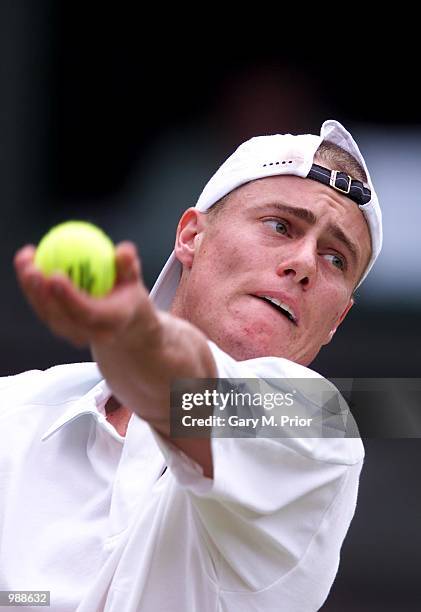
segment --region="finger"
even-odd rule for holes
[[[71,320],[63,309],[57,302],[55,296],[51,294],[51,289],[48,285],[48,282],[43,283],[43,278],[39,283],[37,279],[35,284],[32,285],[32,279],[24,280],[24,286],[29,284],[30,288],[25,288],[24,293],[32,309],[36,315],[53,333],[70,341],[77,346],[85,346],[89,343],[89,339],[86,334],[86,330],[77,325]]]
[[[35,255],[36,249],[35,245],[28,244],[30,245],[26,245],[17,251],[14,258],[14,265],[17,272],[26,266],[27,263],[33,261]]]
[[[77,347],[85,347],[89,345],[90,339],[90,335],[85,328],[77,324],[71,319],[67,315],[54,299],[51,299],[49,303],[48,315],[47,316],[45,322],[52,333],[67,340]]]
[[[19,281],[26,298],[37,316],[42,321],[56,334],[67,338],[80,344],[82,337],[86,337],[85,330],[77,328],[59,302],[58,302],[55,289],[58,287],[65,287],[69,290],[75,292],[68,278],[64,276],[55,275],[50,278],[46,278],[34,267],[32,263],[28,262],[25,267],[19,274]]]
[[[60,281],[52,283],[52,291],[68,316],[80,324],[98,330],[121,326],[132,315],[141,299],[149,295],[140,278],[141,267],[136,247],[132,242],[123,242],[116,246],[116,257],[117,281],[112,291],[107,295],[100,298],[93,298],[83,291],[74,291],[71,285],[61,283]]]
[[[127,282],[133,282],[141,279],[141,264],[136,247],[132,242],[125,241],[120,243],[116,246],[116,265],[117,279],[116,284],[118,285]]]
[[[54,292],[57,303],[69,319],[76,325],[84,329],[94,341],[109,334],[116,334],[129,324],[136,312],[142,299],[148,299],[147,293],[140,284],[127,284],[115,289],[111,294],[100,299],[91,297],[83,292],[78,292],[76,296],[67,292],[67,288],[62,286],[51,288]]]
[[[84,292],[80,292],[70,300],[66,287],[62,286],[54,288],[57,292],[57,298],[62,304],[68,315],[76,321],[98,330],[106,330],[114,327],[117,329],[125,324],[133,315],[142,301],[148,300],[148,292],[141,279],[141,266],[136,247],[133,242],[120,242],[116,247],[116,259],[117,281],[112,291],[107,295],[100,298],[93,298]]]
[[[62,291],[63,287],[69,292],[74,294],[78,292],[65,275],[57,274],[47,278],[38,270],[34,264],[35,246],[27,245],[18,251],[15,256],[14,261],[18,281],[25,296],[38,318],[46,324],[55,334],[63,336],[80,345],[87,335],[83,331],[77,328],[57,301],[56,293]],[[87,344],[86,340],[82,343]]]
[[[47,298],[48,290],[46,280],[40,271],[33,265],[33,257],[34,251],[29,247],[24,247],[15,255],[14,263],[18,282],[26,298],[39,317],[44,321],[46,317],[45,308],[47,304]]]
[[[19,282],[28,301],[38,317],[56,334],[66,338],[76,345],[85,345],[90,342],[108,340],[129,324],[137,310],[137,316],[141,316],[141,311],[151,309],[147,291],[140,279],[140,263],[135,246],[131,243],[121,243],[116,250],[117,268],[120,280],[110,294],[102,298],[93,298],[83,291],[77,289],[66,275],[55,274],[47,278],[33,264],[35,248],[29,245],[18,252],[15,258],[15,265]],[[139,307],[143,302],[143,308]]]

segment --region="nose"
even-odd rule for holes
[[[290,246],[290,250],[288,253],[282,252],[282,262],[277,267],[277,274],[281,277],[288,276],[294,282],[301,285],[304,289],[308,290],[312,285],[315,279],[317,271],[317,245],[310,239],[304,237],[302,240],[295,241]]]

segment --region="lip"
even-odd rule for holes
[[[298,326],[300,321],[300,312],[298,304],[296,300],[286,293],[282,292],[278,290],[263,290],[252,295],[259,298],[265,297],[270,297],[284,303],[290,307],[293,311],[295,315],[295,322],[290,321],[295,325]]]

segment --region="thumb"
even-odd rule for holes
[[[138,255],[136,246],[131,242],[126,241],[119,243],[116,247],[116,275],[117,279],[116,284],[123,284],[135,282],[141,280],[141,263]]]

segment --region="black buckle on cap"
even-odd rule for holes
[[[345,174],[336,170],[331,170],[331,174],[329,184],[335,189],[346,195],[350,193],[351,184],[352,180],[351,176]],[[344,187],[340,187],[342,183],[346,183]]]
[[[335,170],[331,170],[316,164],[313,164],[307,177],[320,182],[333,188],[354,201],[359,205],[367,204],[371,198],[371,191],[360,181],[355,179],[343,172]]]

